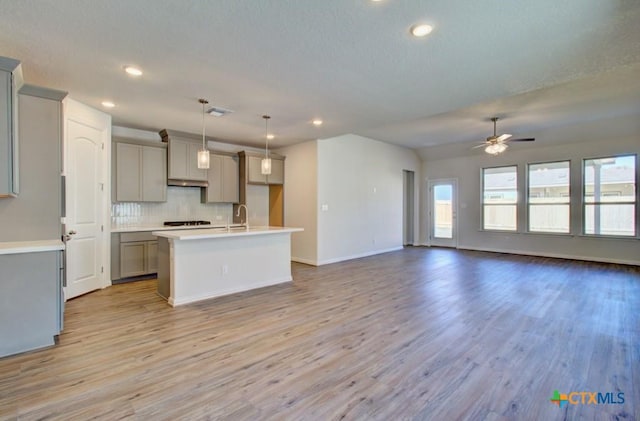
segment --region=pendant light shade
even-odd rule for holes
[[[268,129],[268,121],[271,117],[267,115],[263,115],[262,117],[265,121],[265,156],[261,162],[261,173],[264,175],[270,175],[272,167],[271,164],[271,158],[269,157],[268,142],[269,138]]]
[[[206,147],[205,126],[205,106],[209,102],[205,99],[199,99],[199,101],[202,105],[202,148],[198,151],[197,156],[197,167],[200,169],[208,169],[210,165],[209,161],[210,157],[209,152]]]

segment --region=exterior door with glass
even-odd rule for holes
[[[452,247],[457,247],[457,180],[453,179],[444,179],[440,180],[430,180],[428,184],[429,192],[429,219],[430,221],[429,244],[433,246]]]

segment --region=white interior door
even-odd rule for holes
[[[429,208],[430,232],[430,245],[446,247],[457,247],[457,180],[453,179],[448,179],[444,180],[429,180],[429,200],[430,204]]]
[[[109,230],[105,229],[108,194],[107,178],[108,174],[108,156],[111,125],[110,116],[70,99],[65,102],[65,152],[64,171],[66,178],[66,215],[63,221],[66,233],[66,279],[65,298],[69,299],[109,285],[107,252],[109,248]]]

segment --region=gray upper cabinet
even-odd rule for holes
[[[284,160],[282,159],[272,158],[272,169],[271,173],[267,177],[268,184],[284,184]]]
[[[247,175],[248,183],[263,184],[267,184],[267,176],[261,173],[261,162],[262,158],[257,156],[247,156],[248,171]]]
[[[115,190],[115,201],[120,202],[166,202],[167,152],[165,146],[149,146],[131,143],[115,142],[116,163],[115,174],[116,183]]]
[[[168,142],[168,176],[169,184],[180,185],[180,180],[187,181],[196,181],[207,182],[207,170],[197,168],[197,153],[201,148],[201,142],[194,138],[188,137],[188,134],[182,134],[178,135],[167,130],[162,130],[160,133],[164,142]]]
[[[209,203],[222,202],[225,203],[238,203],[239,199],[239,162],[237,156],[232,156],[210,153],[210,167],[208,171],[208,187],[202,191],[202,203]]]
[[[161,148],[142,146],[142,201],[166,202],[167,198],[167,186],[166,182],[167,176],[167,149]]]
[[[284,184],[284,157],[274,154],[269,155],[271,156],[272,169],[271,174],[267,175],[262,174],[261,169],[261,162],[264,156],[256,154],[250,154],[242,151],[240,154],[245,160],[246,172],[246,179],[248,184]]]
[[[16,60],[4,57],[0,57],[0,197],[16,196],[19,190],[18,147],[18,91],[23,83],[22,73],[20,62]]]

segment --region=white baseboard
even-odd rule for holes
[[[464,250],[479,251],[500,253],[520,255],[543,257],[556,258],[575,260],[598,262],[606,263],[623,264],[639,266],[640,265],[640,261],[637,261],[622,259],[602,258],[590,256],[584,256],[567,254],[557,253],[533,252],[509,249],[508,250],[495,248],[475,247],[463,246],[459,245],[457,249]]]
[[[305,264],[314,266],[318,266],[318,264],[316,260],[301,258],[292,256],[291,259],[291,261]]]
[[[335,263],[343,261],[361,258],[379,254],[395,251],[402,250],[404,246],[395,247],[386,249],[372,251],[353,255],[329,259],[318,261],[317,266]]]

